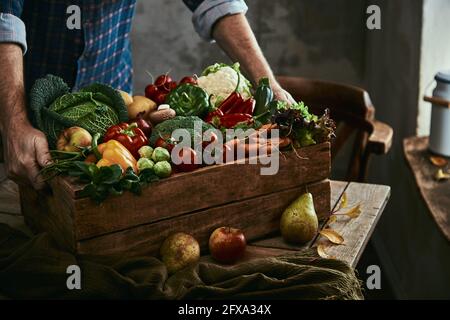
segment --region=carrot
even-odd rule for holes
[[[89,164],[93,164],[97,163],[98,160],[97,159],[95,155],[93,154],[89,154],[84,161],[84,162]]]
[[[282,137],[284,138],[279,138],[279,147],[282,148],[283,148],[287,147],[292,144],[292,139],[288,137]]]

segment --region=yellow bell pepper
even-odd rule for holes
[[[108,142],[98,145],[98,151],[102,157],[97,163],[97,167],[109,166],[117,164],[125,171],[130,167],[132,168],[135,173],[138,173],[138,168],[136,159],[133,156],[121,143],[115,140],[109,140]]]

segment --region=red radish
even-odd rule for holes
[[[149,84],[145,89],[145,96],[148,98],[153,100],[158,93],[159,90],[158,90],[157,86],[153,84]]]
[[[187,76],[183,78],[180,81],[180,85],[183,84],[188,84],[197,85],[197,81],[194,77],[190,76]]]
[[[155,99],[155,101],[158,105],[163,104],[164,104],[167,96],[167,92],[160,92],[154,97]]]
[[[171,77],[169,75],[165,74],[166,75],[161,75],[156,79],[154,84],[159,88],[163,88],[166,83],[171,82],[173,81]]]
[[[177,87],[177,85],[176,81],[171,81],[173,82],[166,82],[164,86],[163,86],[165,90],[167,90],[169,92],[173,90]]]

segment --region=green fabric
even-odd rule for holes
[[[123,258],[119,256],[109,257],[77,256],[59,249],[47,234],[40,234],[30,238],[4,224],[0,224],[0,296],[17,299],[207,299],[363,299],[360,284],[351,267],[341,261],[318,258],[313,251],[304,252],[283,257],[258,259],[227,267],[216,264],[210,261],[203,261],[194,266],[186,268],[172,276],[168,277],[166,268],[160,260],[150,257]],[[81,268],[82,290],[68,290],[66,286],[67,275],[66,270],[69,265],[77,265]]]

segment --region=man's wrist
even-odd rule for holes
[[[9,117],[8,117],[2,121],[0,121],[0,132],[2,136],[6,136],[13,132],[19,132],[23,130],[28,130],[31,125],[31,124],[28,119],[26,114],[16,114],[18,115],[13,115]]]
[[[258,85],[259,81],[264,78],[266,78],[268,79],[271,86],[274,85],[278,85],[278,83],[275,77],[272,72],[273,71],[267,71],[265,72],[259,72],[252,74],[249,75],[254,85]]]

